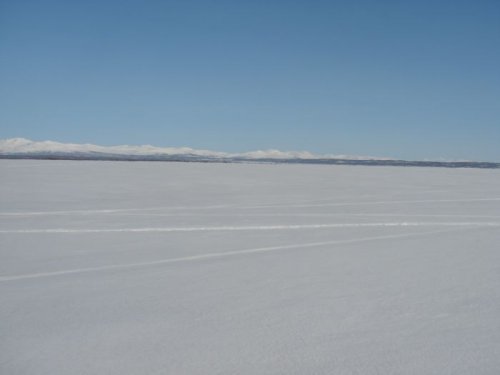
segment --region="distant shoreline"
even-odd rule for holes
[[[217,163],[254,163],[277,164],[301,164],[324,165],[383,166],[414,167],[468,168],[485,169],[500,169],[500,163],[492,162],[450,161],[419,161],[362,159],[358,160],[348,159],[303,159],[297,158],[287,159],[265,158],[259,159],[237,158],[227,158],[205,157],[185,155],[124,155],[102,154],[72,154],[72,155],[61,153],[41,153],[37,154],[6,154],[0,155],[0,159],[9,160],[63,160],[86,161],[125,161],[188,162]]]

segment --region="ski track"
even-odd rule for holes
[[[369,205],[392,204],[404,204],[427,203],[460,203],[469,202],[492,201],[500,201],[500,198],[474,198],[472,199],[459,199],[419,200],[403,200],[381,201],[355,202],[338,202],[318,204],[295,204],[283,206],[277,205],[267,205],[245,206],[238,207],[243,209],[276,208],[296,208],[319,207],[333,207],[348,206]]]
[[[120,213],[124,212],[170,210],[187,210],[226,209],[250,209],[273,208],[296,208],[319,207],[332,207],[353,206],[391,204],[407,204],[430,203],[456,203],[479,202],[495,202],[500,201],[499,197],[493,198],[452,199],[426,200],[403,200],[381,201],[355,202],[316,203],[276,205],[252,205],[248,206],[226,205],[196,206],[169,206],[161,207],[139,208],[106,209],[92,210],[72,210],[50,211],[13,212],[0,212],[0,216],[29,216],[48,215],[99,214]]]
[[[500,227],[500,222],[390,222],[384,223],[377,222],[373,223],[340,223],[318,224],[275,225],[245,226],[223,226],[173,227],[154,227],[132,228],[107,228],[103,229],[83,228],[62,228],[28,229],[0,230],[0,234],[71,234],[100,233],[112,233],[127,232],[131,233],[154,232],[187,232],[210,231],[260,231],[283,230],[317,229],[340,228],[386,227],[418,227],[433,226],[437,227],[441,226],[448,227]]]
[[[196,217],[200,216],[207,217],[341,217],[345,216],[364,217],[433,217],[456,218],[500,218],[500,215],[481,215],[441,214],[407,214],[385,213],[242,213],[244,214],[232,213],[123,213],[119,216],[134,216],[157,217]]]
[[[0,216],[32,216],[55,215],[70,215],[107,214],[126,212],[141,211],[173,210],[193,210],[202,209],[200,210],[208,209],[229,208],[232,206],[224,205],[216,205],[212,206],[182,206],[174,207],[170,206],[164,207],[136,208],[110,209],[86,210],[72,210],[50,211],[43,211],[21,212],[0,212]]]
[[[224,252],[210,253],[183,257],[162,259],[153,261],[123,264],[118,264],[95,267],[82,268],[40,273],[25,274],[0,277],[0,282],[4,282],[29,279],[34,279],[86,273],[113,270],[130,269],[172,263],[195,261],[207,259],[268,252],[283,250],[318,247],[332,245],[337,245],[395,239],[402,238],[417,237],[435,234],[457,231],[457,229],[449,229],[445,230],[439,230],[414,233],[407,233],[369,237],[345,240],[338,240],[274,246],[245,249]]]

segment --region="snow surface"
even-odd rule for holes
[[[500,176],[499,170],[294,165],[0,160],[0,374],[497,374],[500,366]]]

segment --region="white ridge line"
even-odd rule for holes
[[[81,210],[71,210],[49,211],[42,211],[20,212],[0,212],[0,216],[31,216],[54,215],[70,215],[77,214],[81,215],[98,214],[108,214],[125,212],[146,211],[171,210],[197,210],[226,208],[230,208],[232,206],[222,205],[214,205],[212,206],[170,206],[160,207],[138,208],[109,209]]]
[[[158,217],[194,217],[198,216],[207,217],[342,217],[346,216],[365,217],[433,217],[456,218],[500,218],[500,215],[482,215],[444,214],[402,214],[380,213],[250,213],[245,213],[167,213],[124,213],[120,216],[135,216]]]
[[[207,231],[239,231],[284,230],[311,229],[336,228],[380,227],[412,227],[431,226],[462,227],[466,226],[473,227],[500,227],[500,222],[395,222],[381,223],[343,223],[292,225],[243,226],[225,226],[203,227],[160,227],[138,228],[118,228],[96,229],[51,228],[43,229],[22,229],[0,230],[0,234],[42,234],[40,233],[51,234],[80,233],[114,233],[127,232],[132,233],[155,232],[184,232]]]
[[[337,245],[392,239],[422,236],[439,233],[452,232],[458,229],[430,231],[425,232],[378,236],[354,239],[346,240],[337,240],[286,245],[274,246],[222,252],[212,253],[151,261],[125,264],[119,264],[95,267],[83,268],[49,272],[26,274],[0,277],[0,282],[14,281],[19,280],[41,278],[101,271],[137,268],[141,267],[172,263],[194,261],[206,259],[240,255],[245,254],[259,253],[291,249],[319,247],[329,245]]]
[[[319,203],[315,204],[296,204],[274,205],[260,205],[246,206],[224,205],[200,206],[182,206],[174,207],[170,206],[162,207],[138,208],[109,209],[87,210],[72,210],[50,211],[14,212],[0,212],[0,216],[27,216],[50,215],[66,215],[79,214],[83,215],[90,214],[104,214],[125,212],[144,211],[173,210],[184,210],[227,209],[250,209],[273,208],[277,209],[284,208],[324,207],[328,207],[369,205],[390,204],[407,204],[421,203],[474,202],[500,201],[500,197],[494,198],[453,199],[429,200],[404,200],[356,202]]]
[[[435,200],[431,199],[427,200],[401,200],[383,201],[353,202],[341,202],[325,203],[307,204],[309,203],[302,204],[280,205],[266,205],[244,206],[236,207],[234,208],[247,209],[272,208],[297,208],[316,207],[349,206],[368,205],[391,204],[402,204],[425,203],[447,203],[470,202],[493,201],[500,201],[500,198],[475,198],[471,199],[441,199]]]

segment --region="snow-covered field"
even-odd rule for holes
[[[14,161],[0,160],[0,374],[9,374],[398,374],[498,374],[500,367],[500,170],[292,165],[116,162]]]

